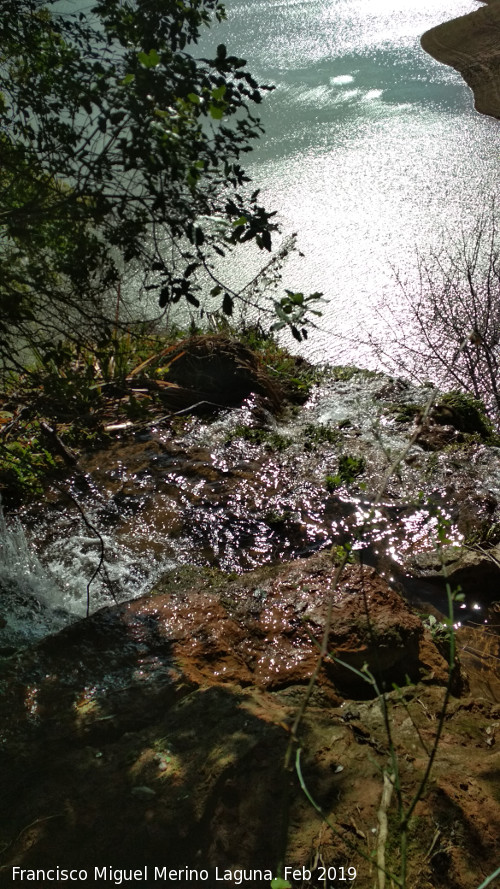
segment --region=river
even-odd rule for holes
[[[268,209],[277,210],[284,237],[296,231],[300,251],[287,260],[282,286],[303,293],[323,292],[327,301],[318,328],[301,349],[313,360],[341,361],[377,368],[380,359],[364,344],[371,335],[395,354],[390,326],[408,327],[408,312],[395,278],[404,280],[409,297],[418,292],[417,254],[428,256],[459,240],[463,231],[470,231],[498,188],[498,121],[478,115],[473,108],[472,94],[458,73],[429,57],[420,47],[420,35],[435,25],[478,8],[474,0],[226,0],[227,21],[206,30],[194,54],[206,58],[223,41],[231,52],[245,58],[258,81],[275,87],[259,108],[266,132],[243,162]],[[237,290],[252,278],[264,257],[246,247],[221,276]],[[135,305],[143,275],[123,282]],[[74,0],[58,0],[54,8],[63,13],[79,8]],[[140,302],[155,317],[158,309],[144,292]]]
[[[472,0],[227,0],[228,22],[214,28],[201,47],[205,51],[224,41],[230,50],[245,58],[258,80],[276,87],[263,104],[261,118],[267,131],[246,165],[268,206],[278,210],[285,233],[296,232],[303,259],[297,256],[285,268],[284,286],[305,292],[322,291],[328,300],[318,332],[308,341],[307,351],[312,356],[373,364],[374,359],[362,352],[361,343],[367,331],[386,336],[380,314],[391,317],[401,309],[395,271],[407,280],[410,293],[416,282],[416,251],[428,256],[470,228],[496,190],[498,175],[498,122],[475,113],[470,90],[455,71],[436,62],[422,51],[419,38],[430,27],[478,8]],[[249,256],[241,279],[252,274],[255,267]]]

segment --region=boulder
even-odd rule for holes
[[[268,403],[276,410],[282,406],[284,394],[271,378],[260,362],[256,353],[242,342],[222,334],[204,334],[184,339],[162,351],[154,363],[164,365],[157,370],[162,372],[155,382],[156,387],[160,389],[163,401],[180,410],[196,405],[220,406],[225,407],[238,405],[253,392],[266,398]],[[130,375],[139,379],[144,363]]]

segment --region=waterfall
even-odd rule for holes
[[[67,624],[72,619],[64,608],[59,587],[50,571],[42,565],[21,524],[18,519],[8,526],[0,502],[0,654],[7,654],[16,647],[36,641]]]
[[[32,643],[57,631],[69,623],[86,616],[88,592],[91,614],[103,607],[135,598],[148,592],[161,574],[177,564],[168,558],[155,557],[145,548],[139,553],[126,541],[119,540],[103,519],[101,502],[86,505],[86,515],[91,521],[91,527],[75,511],[62,511],[48,515],[43,510],[28,536],[18,518],[6,521],[0,503],[0,654],[8,654],[17,647]],[[89,527],[100,530],[93,535]]]

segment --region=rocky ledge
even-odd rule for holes
[[[456,69],[472,90],[474,95],[475,108],[478,112],[500,119],[500,0],[479,0],[487,4],[473,12],[449,21],[427,31],[421,39],[422,48],[437,60]]]
[[[3,885],[10,885],[14,868],[49,869],[57,865],[86,871],[89,881],[106,862],[105,885],[122,878],[122,871],[193,868],[209,874],[203,885],[241,885],[240,870],[253,874],[244,884],[268,887],[280,861],[308,875],[293,886],[324,886],[323,868],[356,868],[358,889],[371,889],[376,878],[375,855],[390,872],[400,873],[397,808],[384,795],[383,773],[398,767],[401,799],[407,810],[426,769],[445,703],[448,669],[443,653],[416,615],[373,569],[349,564],[336,585],[332,553],[325,552],[292,562],[260,568],[237,578],[212,569],[182,568],[167,574],[148,597],[105,609],[5,661],[2,679],[2,737],[0,846]],[[500,725],[500,706],[470,694],[464,669],[455,671],[431,778],[415,809],[409,836],[407,885],[474,889],[499,863],[500,807],[495,783],[499,768],[495,744]],[[328,653],[298,733],[302,763],[300,773],[284,768],[293,726],[313,672],[330,604],[333,613]],[[383,699],[362,675],[365,663],[385,694]],[[381,824],[389,814],[389,835],[385,840]],[[305,797],[302,781],[315,806]]]

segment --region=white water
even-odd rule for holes
[[[83,521],[64,513],[55,520],[53,515],[39,521],[36,530],[36,540],[32,540],[18,519],[7,523],[0,504],[0,592],[2,596],[0,615],[0,654],[3,646],[19,645],[35,641],[86,615],[87,608],[87,592],[89,597],[89,612],[93,613],[103,607],[135,598],[149,591],[160,575],[175,564],[170,560],[148,558],[147,553],[135,554],[132,549],[117,541],[112,532],[101,529],[99,537],[91,533]],[[87,513],[97,528],[101,524],[95,505]],[[101,539],[104,546],[104,562],[97,574],[101,555]]]
[[[34,549],[28,541],[22,525],[17,521],[7,526],[0,504],[0,589],[2,596],[0,634],[0,651],[4,642],[18,644],[27,641],[34,641],[63,626],[68,622],[60,589],[50,571],[43,567]],[[62,609],[58,615],[57,608]]]

